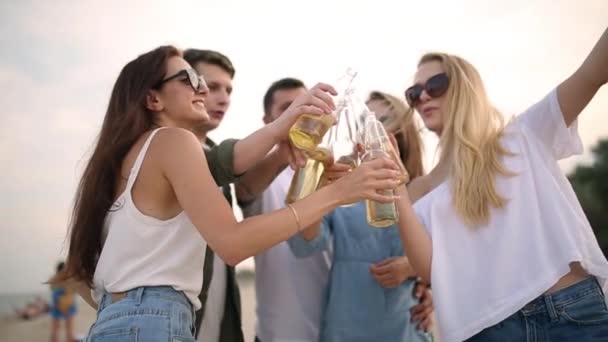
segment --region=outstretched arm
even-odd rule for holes
[[[566,126],[570,126],[576,119],[581,112],[591,100],[601,86],[608,82],[608,28],[602,35],[597,43],[583,63],[571,76],[559,85],[557,89],[558,99],[564,118]]]
[[[395,163],[385,159],[378,159],[360,166],[347,176],[293,204],[294,212],[288,208],[280,210],[264,215],[251,217],[241,222],[237,222],[230,208],[219,191],[211,175],[197,139],[191,132],[176,128],[161,130],[157,135],[158,143],[152,146],[152,153],[158,156],[159,167],[174,193],[180,205],[212,249],[228,264],[234,265],[246,258],[255,255],[292,236],[302,227],[310,226],[339,205],[367,198],[383,202],[392,201],[392,197],[382,195],[376,190],[391,189],[398,184]]]
[[[239,205],[244,206],[248,205],[256,199],[288,165],[288,153],[289,145],[285,142],[281,142],[279,147],[270,152],[266,157],[249,170],[235,182],[235,189],[237,198]]]
[[[245,172],[266,156],[266,155],[273,147],[284,139],[286,134],[304,109],[308,113],[322,115],[331,113],[335,108],[333,101],[329,94],[336,95],[335,89],[327,84],[319,83],[312,88],[305,96],[298,97],[279,118],[236,143],[234,147],[234,163],[233,168],[235,174],[240,174]]]

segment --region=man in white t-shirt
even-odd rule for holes
[[[256,342],[318,342],[319,325],[321,320],[322,298],[330,267],[330,256],[325,252],[299,259],[294,256],[286,242],[282,242],[255,256],[255,277],[257,307]],[[291,168],[284,168],[263,194],[254,201],[246,204],[242,203],[243,196],[239,196],[244,215],[251,216],[265,213],[285,207],[285,200],[294,172]],[[272,84],[264,98],[264,122],[268,125],[286,110],[296,97],[306,91],[304,84],[299,80],[291,78],[284,78]]]

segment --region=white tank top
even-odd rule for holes
[[[95,288],[91,291],[94,299],[98,304],[104,292],[112,293],[125,291],[142,286],[170,286],[179,291],[183,291],[196,310],[202,305],[197,297],[200,291],[203,278],[203,266],[206,243],[185,212],[181,212],[176,216],[167,220],[160,220],[143,214],[135,205],[132,198],[132,189],[151,141],[159,129],[152,132],[143,146],[131,170],[125,190],[112,206],[105,219],[102,241],[103,247],[96,268],[93,280]]]

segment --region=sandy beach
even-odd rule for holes
[[[26,341],[28,342],[49,341],[51,326],[51,320],[50,315],[45,314],[35,319],[27,321],[9,315],[5,315],[0,318],[0,342],[19,342]],[[253,341],[254,335],[255,313],[255,290],[253,278],[249,275],[244,276],[239,276],[239,284],[241,293],[243,321],[243,330],[246,342]],[[85,303],[81,301],[78,313],[74,322],[76,337],[85,337],[90,326],[95,321],[96,311]],[[62,335],[61,341],[65,341],[65,335]]]

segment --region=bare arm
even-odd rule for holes
[[[242,174],[246,172],[266,156],[273,147],[280,142],[283,136],[281,128],[273,124],[269,124],[260,129],[243,139],[237,142],[234,147],[234,157],[233,166],[234,174]]]
[[[309,114],[323,115],[331,113],[335,106],[331,97],[327,93],[335,95],[337,94],[334,88],[325,84],[319,83],[312,88],[305,96],[298,97],[279,118],[236,143],[234,150],[234,163],[233,168],[235,174],[240,174],[245,172],[266,156],[273,146],[285,139],[290,128],[295,122],[304,109]]]
[[[565,120],[566,126],[570,126],[591,100],[601,86],[608,82],[608,29],[602,35],[597,43],[583,63],[575,73],[558,86],[557,91],[559,103]]]
[[[308,226],[307,226],[301,231],[300,235],[304,240],[309,241],[313,240],[318,237],[321,231],[321,220],[317,220],[319,221],[312,222],[314,223]],[[325,187],[328,183],[326,177],[324,176],[326,175],[322,176],[318,188],[322,188]]]
[[[398,192],[401,199],[397,203],[399,214],[399,219],[398,223],[401,239],[407,253],[410,263],[414,269],[416,274],[425,282],[430,283],[432,254],[432,243],[430,237],[418,219],[414,211],[407,191],[405,187],[401,187]]]
[[[74,288],[77,293],[84,299],[86,303],[90,305],[93,308],[97,310],[98,306],[93,299],[91,295],[91,289],[83,282],[78,282],[75,286]]]
[[[192,133],[181,129],[165,129],[156,134],[159,142],[155,144],[161,170],[171,186],[180,205],[211,247],[226,263],[233,265],[278,243],[287,239],[298,232],[298,225],[294,216],[290,209],[284,209],[265,215],[252,217],[238,223],[211,176],[198,141]],[[316,192],[304,199],[293,204],[297,212],[301,227],[310,226],[324,215],[339,205],[365,198],[370,198],[385,202],[393,199],[378,194],[376,189],[394,188],[398,173],[395,165],[390,161],[380,159],[359,168],[350,175]]]
[[[284,144],[280,144],[278,148],[272,151],[261,161],[248,171],[235,182],[235,191],[239,204],[246,204],[252,201],[264,191],[269,186],[279,173],[283,171],[288,164],[288,160],[286,148],[289,148]]]
[[[335,181],[347,175],[350,171],[350,166],[338,163],[332,164],[334,165],[326,166],[322,176],[319,183],[318,188],[322,188]],[[320,228],[321,222],[320,220],[302,230],[301,235],[304,240],[310,241],[316,238],[320,233]]]
[[[62,287],[67,288],[77,293],[83,298],[88,305],[97,310],[98,306],[96,302],[93,299],[91,295],[91,288],[84,282],[75,280],[71,278],[67,280],[63,280],[59,281],[57,276],[50,280],[50,282],[54,283]]]
[[[314,239],[319,235],[320,231],[320,227],[321,221],[316,221],[311,225],[304,229],[301,233],[302,238],[308,241],[310,241]]]

